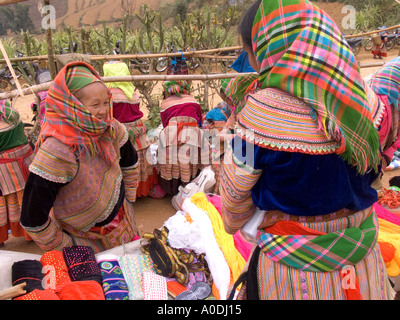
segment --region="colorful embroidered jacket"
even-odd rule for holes
[[[21,218],[21,223],[39,245],[46,250],[55,248],[61,244],[66,245],[72,245],[72,238],[64,230],[74,230],[87,233],[92,228],[110,222],[124,202],[125,198],[133,202],[136,198],[137,178],[137,156],[135,151],[128,141],[128,133],[123,125],[116,121],[112,124],[116,130],[116,138],[111,149],[113,158],[120,159],[120,148],[127,145],[132,150],[131,154],[133,161],[124,161],[128,166],[120,166],[123,162],[115,161],[111,166],[101,157],[97,155],[91,158],[82,157],[78,159],[71,149],[56,139],[51,137],[46,139],[40,147],[30,167],[30,173],[24,195]],[[49,205],[43,204],[43,210],[39,204],[34,205],[33,197],[46,198],[51,208],[51,212],[43,213]],[[46,190],[51,190],[50,194],[46,195],[41,194]],[[35,207],[40,211],[35,213]],[[37,177],[41,178],[39,184]]]

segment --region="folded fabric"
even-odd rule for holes
[[[86,281],[73,281],[70,283],[65,285],[62,290],[58,293],[58,297],[62,300],[105,300],[105,298],[102,286],[96,281],[92,280],[88,280]]]
[[[144,300],[142,285],[143,273],[149,271],[155,273],[155,269],[152,261],[150,257],[146,255],[130,254],[119,257],[119,262],[125,278],[128,287],[130,300]]]
[[[68,272],[68,268],[65,262],[63,253],[61,251],[53,250],[44,253],[41,258],[40,261],[43,267],[44,279],[45,279],[44,284],[45,289],[49,289],[53,290],[58,291],[65,285],[71,282],[71,279]]]
[[[92,280],[96,281],[102,286],[102,275],[97,263],[94,253],[92,248],[88,246],[72,246],[63,248],[63,253],[70,277],[72,281],[79,281]]]
[[[388,275],[392,277],[397,277],[400,273],[400,226],[384,219],[378,218],[379,225],[378,242],[380,246],[385,263]]]
[[[57,294],[52,290],[47,289],[43,290],[40,290],[36,289],[27,294],[25,294],[16,298],[13,299],[15,300],[60,300]]]
[[[152,272],[147,271],[143,273],[143,292],[144,300],[166,300],[168,299],[166,278]]]
[[[12,268],[12,285],[14,286],[25,282],[26,286],[23,289],[28,293],[29,293],[36,289],[43,290],[42,281],[43,280],[42,265],[39,260],[24,260],[18,261],[13,263]]]
[[[123,272],[118,261],[118,257],[114,255],[102,255],[98,257],[98,264],[102,274],[103,280],[103,289],[106,300],[129,300],[129,292],[127,284],[124,277]]]

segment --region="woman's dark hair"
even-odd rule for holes
[[[243,42],[243,44],[245,44],[251,47],[252,45],[252,37],[251,37],[255,16],[260,6],[262,0],[257,0],[245,13],[243,16],[241,21],[238,27],[238,31],[242,38]]]

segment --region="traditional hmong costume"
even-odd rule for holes
[[[38,245],[45,250],[57,250],[74,244],[92,247],[97,252],[117,246],[137,238],[133,208],[130,202],[136,198],[137,178],[137,154],[129,140],[126,128],[110,116],[103,122],[92,115],[73,94],[80,88],[97,81],[101,78],[92,67],[83,62],[73,62],[64,67],[57,76],[50,87],[46,101],[46,116],[39,138],[35,157],[30,167],[30,172],[24,194],[21,218],[21,223]]]
[[[165,98],[160,107],[161,120],[164,127],[159,136],[158,161],[159,183],[161,187],[167,194],[174,195],[178,193],[178,186],[185,185],[195,178],[204,165],[211,165],[211,155],[208,141],[205,136],[203,131],[200,127],[202,124],[202,118],[201,107],[195,98],[190,95],[190,84],[185,81],[168,81],[163,84],[163,92]]]
[[[340,32],[328,15],[307,0],[289,0],[273,1],[263,0],[255,17],[252,35],[254,52],[259,62],[261,91],[250,95],[238,118],[237,134],[225,158],[221,180],[222,213],[226,231],[233,234],[253,216],[256,207],[266,211],[256,238],[257,245],[246,269],[252,265],[252,277],[248,274],[238,298],[280,299],[393,299],[394,293],[389,282],[377,239],[378,227],[377,218],[372,206],[377,200],[377,193],[370,185],[378,174],[380,161],[378,135],[356,61]]]
[[[33,159],[33,151],[24,132],[24,125],[21,120],[18,111],[11,107],[8,101],[2,100],[0,103],[0,244],[8,239],[8,231],[11,230],[11,234],[15,237],[24,237],[30,239],[20,224],[22,197],[26,182],[29,173],[28,168]]]
[[[113,117],[122,123],[127,127],[130,139],[138,155],[139,168],[138,166],[139,178],[137,193],[137,197],[147,196],[151,190],[158,182],[158,175],[155,167],[148,157],[150,153],[147,155],[150,144],[146,134],[146,128],[142,120],[143,113],[140,109],[140,100],[131,82],[112,82],[106,85],[108,85],[112,94],[113,100]],[[104,76],[125,76],[130,75],[128,67],[124,62],[115,61],[104,64],[103,68],[104,72]]]

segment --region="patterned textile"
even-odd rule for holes
[[[346,298],[340,269],[328,272],[313,272],[290,267],[283,263],[276,262],[261,251],[260,257],[257,265],[258,267],[257,276],[259,283],[259,291],[260,299],[265,300],[345,300]],[[358,281],[361,295],[364,300],[381,300],[394,299],[395,293],[389,282],[385,266],[381,257],[381,253],[378,244],[371,248],[370,253],[366,255],[364,259],[354,264],[355,274]],[[316,233],[339,233],[346,229],[358,228],[362,225],[366,218],[371,216],[371,209],[369,208],[348,216],[340,217],[325,221],[318,220],[305,222],[300,222],[301,225],[312,230]],[[237,299],[239,300],[246,299],[246,284],[244,284]]]
[[[88,246],[72,246],[68,247],[63,247],[62,252],[67,266],[71,281],[84,281],[91,280],[96,281],[100,284],[102,284],[102,275],[97,263],[96,258],[94,252],[92,248]]]
[[[65,78],[66,84],[70,92],[70,93],[74,94],[78,91],[86,86],[96,82],[100,82],[100,79],[89,69],[85,66],[79,65],[77,66],[70,66],[66,71]]]
[[[394,106],[396,110],[400,110],[400,57],[398,57],[386,63],[383,67],[376,71],[368,82],[369,85],[377,95],[386,95],[388,98],[390,104]]]
[[[234,110],[235,114],[239,114],[242,109],[246,103],[246,98],[250,93],[254,93],[258,89],[259,85],[258,79],[258,75],[242,75],[231,79],[228,84],[224,92],[227,96],[232,102],[235,108]]]
[[[129,300],[129,292],[128,287],[126,282],[121,268],[118,261],[118,257],[109,257],[105,255],[98,257],[98,264],[102,274],[103,280],[103,289],[106,300]]]
[[[167,285],[166,278],[157,274],[150,272],[143,272],[143,292],[144,300],[168,300]]]
[[[24,189],[26,181],[28,177],[29,173],[29,167],[33,160],[34,156],[32,148],[29,144],[25,144],[14,148],[0,152],[0,188],[3,195],[7,195]]]
[[[137,94],[135,93],[132,99],[128,101],[128,99],[122,90],[118,88],[111,88],[110,91],[112,95],[113,103],[113,117],[122,123],[133,122],[138,120],[143,117],[143,113],[140,109],[140,100]]]
[[[121,61],[111,61],[103,64],[103,72],[105,77],[122,76],[129,76],[131,75],[127,64]],[[111,82],[106,85],[111,88],[118,88],[122,90],[128,99],[128,100],[132,100],[134,96],[135,89],[132,82]]]
[[[278,89],[269,88],[263,89],[249,96],[246,106],[238,117],[237,130],[237,134],[245,140],[265,148],[295,152],[299,152],[311,154],[326,154],[333,153],[340,148],[340,143],[333,139],[328,139],[323,133],[318,130],[314,115],[310,110],[309,106],[299,99]]]
[[[179,185],[185,185],[195,178],[200,170],[205,166],[210,165],[212,161],[212,156],[209,144],[203,131],[197,126],[197,122],[192,117],[174,117],[170,119],[169,125],[162,130],[159,135],[158,160],[157,169],[160,175],[160,179],[159,184],[166,193],[173,195],[177,193]]]
[[[88,232],[95,224],[104,221],[111,213],[119,199],[122,179],[126,180],[127,195],[135,198],[137,185],[137,167],[125,168],[121,169],[118,160],[110,166],[102,157],[98,156],[89,159],[85,157],[78,161],[75,155],[68,146],[53,138],[48,138],[40,147],[29,170],[45,179],[55,182],[67,183],[64,187],[60,188],[54,203],[52,213],[47,223],[37,228],[25,228],[33,239],[45,250],[51,250],[65,246],[71,246],[74,240],[77,244],[92,245],[96,252],[122,244],[120,241],[131,241],[136,234],[133,208],[125,203],[125,215],[119,227],[104,236]],[[112,157],[116,159],[120,157],[120,149],[127,141],[128,135],[125,127],[118,122],[113,122],[114,130],[116,137],[109,142],[112,147],[110,148]],[[67,230],[69,235],[62,231]]]
[[[317,236],[313,235],[282,235],[271,234],[263,230],[259,230],[257,237],[257,243],[269,259],[303,271],[322,272],[327,272],[340,269],[347,265],[353,265],[364,259],[371,251],[375,247],[378,233],[378,223],[375,212],[372,209],[370,215],[357,227],[347,228],[336,232],[321,234]],[[275,229],[279,223],[287,224],[287,222],[278,222],[274,224]],[[313,230],[309,229],[311,234]]]
[[[2,152],[28,143],[28,139],[24,131],[24,125],[17,110],[10,105],[8,101],[4,100],[0,100],[0,152]]]
[[[155,269],[152,261],[150,257],[146,255],[128,254],[129,255],[124,255],[119,258],[119,262],[129,289],[130,300],[144,300],[142,281],[144,272],[149,271],[155,274]]]
[[[200,126],[202,123],[202,114],[201,107],[197,100],[193,97],[185,94],[179,97],[175,95],[170,96],[165,99],[161,104],[160,109],[160,113],[162,124],[164,128],[168,125],[170,119],[174,117],[182,116],[191,117],[195,119]]]
[[[50,290],[42,290],[36,289],[27,294],[26,294],[13,299],[15,300],[60,300],[56,293],[54,291]]]
[[[66,263],[64,259],[63,252],[54,250],[48,251],[43,254],[40,260],[43,267],[44,276],[47,281],[44,285],[46,289],[53,290],[58,292],[67,284],[71,282],[71,280]]]
[[[157,171],[152,161],[149,157],[149,151],[150,142],[147,136],[146,132],[146,128],[142,120],[138,120],[133,122],[128,123],[124,123],[124,124],[128,130],[130,140],[132,143],[136,151],[138,156],[138,160],[137,197],[148,196],[153,187],[158,184],[158,176]]]
[[[327,136],[329,140],[337,140],[341,145],[337,152],[344,160],[357,167],[360,173],[364,173],[370,168],[377,170],[380,160],[378,134],[373,125],[372,119],[357,62],[345,39],[335,24],[327,14],[307,0],[283,0],[275,1],[263,0],[255,17],[252,34],[253,42],[253,49],[259,63],[260,73],[259,81],[262,88],[278,88],[300,98],[315,111],[318,122],[318,129]]]
[[[172,81],[166,81],[162,84],[163,90],[164,98],[174,95],[179,97],[183,94],[190,95],[191,87],[190,89],[190,84],[186,80],[176,81],[170,80]]]
[[[110,112],[106,121],[100,120],[91,114],[71,92],[68,88],[67,83],[67,73],[70,69],[74,70],[78,67],[86,67],[93,75],[85,73],[83,78],[85,82],[93,81],[94,77],[100,79],[100,77],[93,67],[83,62],[78,61],[66,65],[57,75],[50,86],[46,100],[46,107],[45,120],[38,138],[36,149],[49,137],[53,137],[80,154],[85,156],[92,157],[96,154],[100,154],[103,158],[107,159],[109,163],[113,163],[116,158],[110,156],[111,151],[109,141],[116,135],[111,124],[116,121],[111,118],[112,111],[111,102],[110,103]],[[68,81],[74,85],[74,76],[79,76],[80,82],[82,79],[77,73],[71,73]],[[81,83],[75,86],[80,87]]]

